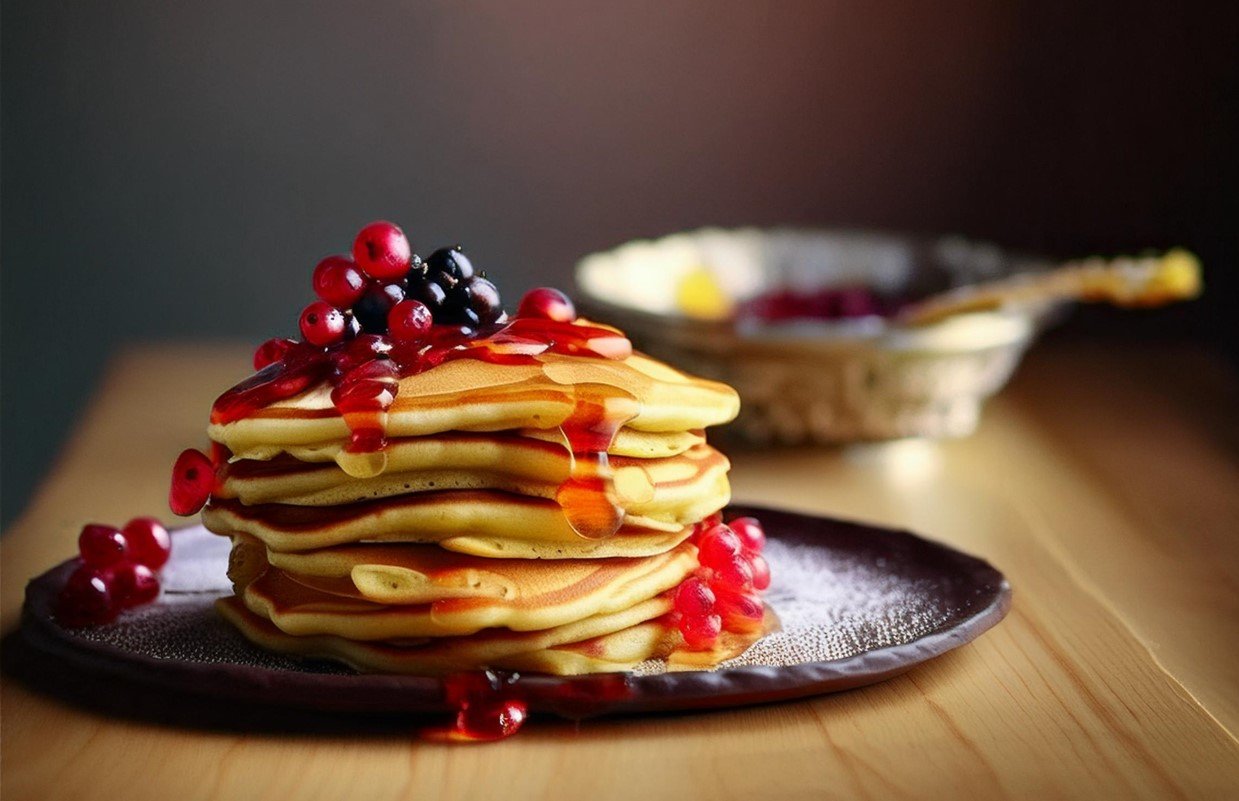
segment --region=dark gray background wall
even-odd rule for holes
[[[1122,323],[1124,330],[1226,342],[1235,282],[1234,218],[1226,212],[1236,182],[1236,12],[1172,4],[1045,4],[1034,2],[542,2],[69,2],[22,0],[0,6],[2,77],[0,407],[3,413],[0,515],[18,514],[116,346],[126,341],[159,338],[261,338],[293,330],[317,258],[347,247],[356,227],[377,216],[400,221],[420,248],[462,240],[512,298],[531,283],[566,283],[575,256],[631,238],[705,224],[786,223],[950,230],[1062,255],[1187,244],[1205,256],[1212,300]],[[1075,330],[1105,332],[1109,318],[1098,311]]]

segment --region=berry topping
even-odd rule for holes
[[[353,246],[353,257],[359,268],[368,276],[383,281],[389,281],[404,278],[411,266],[412,256],[410,243],[400,228],[392,223],[384,221],[377,221],[366,226],[359,232]]]
[[[171,551],[171,539],[167,530],[157,519],[150,517],[140,517],[129,521],[123,530],[123,534],[128,544],[128,552],[130,560],[153,570],[159,569],[168,561]]]
[[[169,507],[177,515],[185,516],[197,513],[207,502],[214,487],[215,479],[214,468],[209,458],[204,454],[194,449],[187,449],[178,456],[173,468],[172,482],[169,494]]]
[[[699,542],[699,561],[703,566],[714,568],[725,566],[741,553],[742,549],[741,539],[727,526],[720,524],[704,533]]]
[[[101,624],[114,620],[120,610],[113,597],[106,574],[84,565],[73,573],[58,595],[55,613],[57,620],[64,625],[72,627]]]
[[[441,286],[446,290],[450,290],[474,277],[475,273],[474,267],[459,245],[451,248],[442,248],[435,251],[426,259],[426,279]]]
[[[333,366],[335,377],[341,377],[357,367],[373,359],[385,357],[392,349],[392,344],[385,336],[374,334],[360,334],[343,348],[332,352],[330,356]]]
[[[688,647],[694,650],[707,650],[714,645],[722,629],[722,620],[719,614],[709,614],[697,616],[683,616],[679,622],[678,627]]]
[[[503,315],[502,305],[498,290],[492,282],[485,278],[476,276],[466,283],[469,306],[477,316],[481,325],[487,325],[497,322]]]
[[[677,589],[674,601],[674,609],[685,616],[698,616],[708,614],[714,611],[715,599],[715,594],[707,584],[699,578],[690,576],[681,583]]]
[[[386,412],[394,401],[399,380],[456,359],[474,359],[500,364],[533,364],[537,356],[547,351],[563,355],[622,360],[632,354],[631,342],[614,328],[577,323],[571,301],[563,293],[549,289],[536,290],[527,297],[524,319],[508,319],[497,287],[458,246],[438,249],[423,263],[398,227],[388,222],[375,222],[359,232],[351,257],[342,254],[324,259],[315,268],[312,282],[319,299],[303,310],[300,321],[301,343],[277,338],[264,343],[254,355],[255,374],[220,396],[212,407],[211,422],[220,426],[243,419],[265,406],[295,396],[325,379],[333,386],[332,396],[351,434],[350,453],[370,452],[385,443]],[[390,360],[391,380],[364,379],[359,386],[343,388],[347,376],[369,361]],[[352,460],[353,470],[371,470],[379,461]],[[197,509],[192,495],[177,507]]]
[[[353,307],[353,313],[364,332],[378,334],[387,333],[388,315],[395,305],[405,299],[405,290],[398,284],[385,284],[383,285],[373,285],[367,289]]]
[[[728,525],[739,539],[744,550],[755,553],[761,552],[764,547],[766,537],[760,522],[754,517],[742,517],[731,521]]]
[[[570,298],[564,293],[556,289],[543,287],[531,290],[525,294],[520,303],[517,313],[517,317],[538,318],[567,323],[572,322],[576,319],[575,308]]]
[[[272,364],[282,361],[290,350],[298,344],[295,340],[284,338],[273,338],[262,343],[254,353],[253,364],[255,370],[261,370]]]
[[[769,586],[771,582],[771,574],[769,564],[761,554],[748,554],[748,560],[752,575],[753,587],[757,590],[762,591],[766,590]]]
[[[766,540],[760,521],[750,517],[740,518],[723,525],[721,513],[715,513],[695,525],[692,540],[697,546],[700,568],[676,588],[670,621],[679,627],[688,648],[698,650],[711,647],[716,640],[710,636],[710,617],[721,619],[721,626],[729,631],[745,634],[759,632],[764,624],[765,612],[760,593],[770,586],[770,568],[762,554]]]
[[[410,286],[409,294],[427,306],[433,313],[440,312],[443,308],[447,301],[447,291],[437,283],[429,282],[423,282]]]
[[[406,299],[394,305],[389,312],[387,322],[389,334],[394,341],[406,343],[417,342],[425,339],[430,330],[433,320],[430,310],[425,304],[416,300]]]
[[[129,546],[125,537],[120,530],[110,526],[95,524],[87,524],[82,530],[78,539],[79,552],[85,565],[94,568],[105,569],[129,560]]]
[[[743,556],[738,555],[731,558],[726,562],[713,567],[714,573],[713,586],[720,587],[739,592],[750,591],[754,586],[753,571],[747,559]]]
[[[723,591],[718,594],[717,610],[722,618],[724,625],[729,631],[744,632],[753,632],[761,628],[765,613],[764,605],[760,596],[752,592],[735,592]]]
[[[306,341],[321,347],[329,346],[343,339],[347,326],[343,312],[322,300],[312,303],[303,310],[300,319],[300,330]]]
[[[312,278],[312,286],[318,297],[332,306],[342,309],[350,308],[362,295],[366,287],[366,280],[352,259],[343,255],[335,255],[322,260],[315,268]]]
[[[127,563],[116,568],[111,574],[110,587],[114,601],[122,608],[129,608],[151,602],[159,595],[160,583],[154,572],[146,565],[135,563]]]

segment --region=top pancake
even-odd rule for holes
[[[739,410],[736,391],[723,384],[691,377],[638,353],[622,361],[548,353],[538,356],[536,365],[499,364],[473,359],[458,359],[400,380],[400,389],[387,417],[386,432],[393,437],[416,437],[452,431],[481,432],[520,429],[556,429],[572,415],[582,392],[592,384],[617,389],[635,399],[634,412],[624,428],[652,434],[693,431],[732,420]],[[210,425],[209,437],[245,458],[269,458],[281,452],[317,450],[336,455],[332,444],[346,442],[350,431],[332,403],[330,386],[325,382],[297,396],[274,403],[239,421]],[[659,438],[646,438],[651,447],[659,447]]]

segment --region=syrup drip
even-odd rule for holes
[[[531,706],[551,711],[563,717],[578,719],[610,712],[632,695],[628,673],[593,674],[547,684],[522,681],[519,674],[493,671],[474,671],[448,675],[443,679],[444,701],[456,711],[451,724],[424,729],[422,734],[429,739],[448,742],[491,742],[512,736],[522,727]]]
[[[636,397],[618,388],[601,384],[585,384],[575,387],[574,412],[559,426],[571,455],[570,475],[558,488],[556,498],[573,530],[586,539],[603,539],[615,535],[625,520],[625,511],[618,501],[614,486],[612,469],[609,463],[608,452],[619,430],[640,411]]]
[[[445,701],[457,710],[452,725],[427,729],[423,733],[428,739],[452,742],[492,742],[512,736],[521,728],[527,716],[527,704],[519,696],[517,685],[519,674],[502,674],[490,671],[451,674],[444,679]]]
[[[631,343],[619,332],[608,327],[535,318],[518,318],[475,331],[445,326],[434,326],[427,340],[413,345],[391,344],[377,337],[360,338],[326,349],[300,343],[292,347],[281,362],[274,363],[222,395],[213,406],[211,422],[223,425],[246,417],[269,404],[298,395],[326,378],[333,384],[331,399],[350,431],[350,441],[338,464],[348,475],[361,478],[375,476],[385,469],[388,413],[399,392],[399,379],[457,359],[472,358],[497,364],[536,365],[540,354],[548,352],[589,358],[626,359],[632,352]],[[574,410],[560,428],[572,457],[570,475],[557,491],[557,499],[571,527],[584,538],[597,539],[614,535],[623,524],[624,512],[617,500],[607,453],[618,430],[637,414],[636,399],[618,388],[595,384],[574,388]]]

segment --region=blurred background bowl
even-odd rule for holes
[[[1062,307],[1054,304],[1019,310],[965,314],[919,328],[903,326],[877,314],[833,320],[803,319],[772,321],[743,316],[733,320],[698,319],[684,313],[681,302],[684,283],[708,274],[708,284],[739,305],[778,293],[812,293],[823,289],[863,286],[884,297],[914,297],[983,279],[1051,266],[1044,260],[1006,252],[988,244],[950,237],[935,240],[860,231],[749,229],[706,229],[631,243],[581,259],[575,274],[583,314],[624,329],[639,349],[693,373],[726,382],[740,392],[743,411],[728,433],[753,444],[837,443],[916,437],[960,437],[975,430],[983,402],[1005,385],[1027,347]]]

